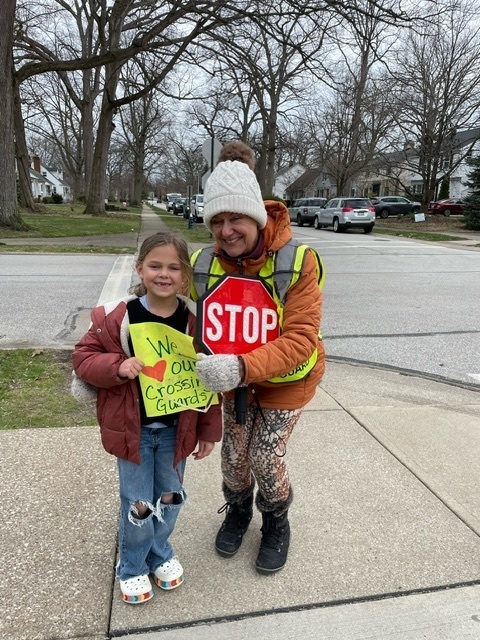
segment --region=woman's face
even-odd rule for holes
[[[211,223],[212,231],[220,248],[230,257],[235,258],[252,253],[256,246],[258,241],[259,229],[257,223],[251,218],[241,214],[225,212],[217,214],[212,218]]]

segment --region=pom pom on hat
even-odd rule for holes
[[[206,182],[204,193],[204,209],[203,213],[205,225],[211,230],[211,219],[216,215],[223,212],[239,213],[252,218],[258,224],[260,229],[265,228],[267,221],[267,215],[260,189],[255,175],[253,171],[254,161],[253,151],[246,145],[240,142],[233,142],[226,145],[221,151],[218,164]]]

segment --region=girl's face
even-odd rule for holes
[[[142,263],[136,266],[137,273],[146,288],[147,296],[165,301],[170,298],[174,298],[178,292],[182,289],[185,278],[181,262],[176,249],[173,245],[164,245],[156,247],[149,252]]]
[[[212,218],[211,223],[212,230],[215,237],[220,248],[232,258],[248,255],[255,249],[258,240],[259,230],[257,223],[251,218],[242,214],[224,212],[217,214]]]

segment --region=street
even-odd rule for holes
[[[102,296],[106,286],[112,293],[112,298],[124,295],[130,283],[133,256],[91,255],[0,254],[0,292],[2,303],[0,307],[0,348],[45,347],[59,348],[73,345],[89,327],[89,310],[94,307]]]
[[[354,232],[340,234],[292,225],[294,236],[316,248],[324,260],[327,274],[324,292],[324,309],[322,329],[328,357],[371,363],[408,371],[413,371],[480,389],[480,303],[479,288],[480,252],[373,234],[369,236]],[[0,347],[26,346],[47,347],[72,346],[88,327],[90,309],[100,300],[123,296],[130,283],[132,257],[68,255],[24,255],[0,254],[1,294],[3,303],[0,308]]]
[[[293,226],[295,236],[315,248],[323,258],[327,273],[324,291],[324,309],[322,329],[328,357],[338,357],[388,366],[448,379],[480,388],[480,299],[479,292],[480,252],[399,238],[354,232],[342,234]]]

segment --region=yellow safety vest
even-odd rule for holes
[[[276,304],[280,328],[283,328],[283,318],[285,298],[288,290],[297,282],[301,274],[304,260],[308,249],[316,258],[316,266],[318,285],[322,289],[325,277],[325,271],[322,260],[316,251],[309,246],[300,244],[292,239],[273,255],[269,255],[258,276],[266,285]],[[191,262],[193,269],[193,280],[191,290],[191,296],[195,301],[214,285],[225,272],[219,261],[213,253],[214,244],[198,250],[191,257]],[[298,381],[306,377],[314,367],[317,361],[318,353],[317,348],[308,360],[284,375],[271,378],[268,382],[279,383]],[[319,339],[323,338],[319,331]]]

